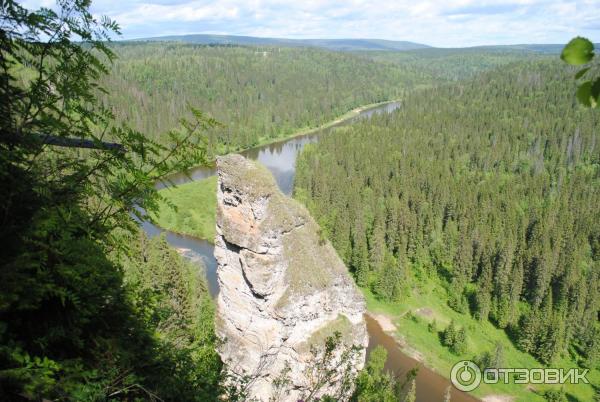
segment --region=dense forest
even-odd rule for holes
[[[305,149],[298,162],[294,195],[305,202],[353,273],[359,285],[370,288],[381,300],[401,300],[417,278],[432,275],[443,279],[449,292],[448,304],[457,311],[491,322],[508,332],[517,346],[546,364],[569,352],[583,366],[593,368],[600,364],[600,177],[600,122],[598,114],[577,104],[573,97],[575,84],[569,79],[571,71],[557,62],[533,61],[488,72],[466,81],[411,93],[397,112],[337,130]]]
[[[114,262],[123,267],[123,286],[128,299],[124,305],[130,307],[134,316],[138,318],[142,327],[146,329],[149,339],[154,339],[154,344],[146,345],[147,350],[143,352],[136,347],[126,352],[132,360],[138,360],[142,378],[123,378],[122,384],[132,385],[137,381],[143,380],[152,392],[172,400],[204,401],[217,399],[220,391],[222,363],[216,351],[218,341],[214,331],[214,305],[209,293],[202,264],[189,262],[172,249],[162,235],[149,240],[142,232],[132,234],[123,234],[120,240],[129,244],[128,251],[113,255]],[[95,397],[104,397],[108,388],[99,384]],[[115,383],[113,392],[118,391],[121,384]],[[100,372],[97,377],[101,378],[108,374]],[[89,382],[84,387],[89,390],[92,386]],[[90,400],[92,395],[86,395]]]
[[[99,77],[107,72],[114,54],[107,46],[106,37],[118,28],[109,18],[97,21],[89,11],[89,2],[59,2],[57,10],[29,11],[13,1],[1,2],[0,59],[0,190],[4,197],[0,207],[0,369],[0,399],[4,401],[25,400],[201,400],[215,399],[220,392],[221,363],[215,350],[216,339],[213,328],[213,306],[201,270],[182,259],[162,238],[147,239],[140,231],[137,222],[153,209],[159,198],[153,183],[175,172],[207,162],[200,128],[212,125],[198,113],[159,143],[128,127],[117,124],[96,98]],[[103,142],[109,136],[114,143]]]
[[[437,84],[447,81],[454,81],[471,78],[483,72],[499,67],[525,60],[556,58],[557,49],[550,55],[544,51],[544,46],[539,49],[527,47],[522,48],[516,47],[499,47],[479,47],[459,49],[440,49],[436,48],[413,50],[402,52],[384,52],[380,51],[360,52],[354,53],[360,57],[365,57],[375,61],[394,63],[406,69],[420,71],[434,78]]]
[[[412,55],[362,56],[305,48],[207,46],[166,43],[107,44],[119,27],[107,18],[98,19],[89,11],[90,1],[60,1],[56,10],[31,11],[10,0],[0,3],[0,193],[0,367],[0,400],[158,400],[173,401],[244,400],[243,391],[230,387],[215,349],[214,309],[201,268],[186,261],[160,236],[150,239],[140,232],[139,222],[156,214],[167,201],[157,191],[154,184],[193,166],[210,164],[214,154],[251,146],[329,121],[357,106],[403,97],[402,110],[334,131],[319,144],[308,147],[299,160],[295,195],[306,203],[358,281],[382,300],[398,300],[419,276],[436,275],[446,283],[451,308],[506,330],[520,348],[547,364],[568,351],[583,367],[599,367],[600,241],[598,115],[576,105],[570,72],[549,61],[510,64],[521,55],[469,57],[450,54],[443,60]],[[415,401],[415,378],[398,379],[384,371],[385,351],[375,348],[366,367],[355,375],[353,401]],[[443,331],[443,343],[458,351],[466,349],[466,330],[451,325]],[[433,84],[465,78],[498,65],[505,67],[458,83],[438,86]],[[326,339],[323,350],[338,353],[335,339]]]
[[[0,400],[133,401],[150,400],[175,401],[246,400],[242,390],[228,384],[216,348],[218,342],[214,330],[214,309],[201,268],[184,260],[161,236],[150,239],[140,232],[139,223],[157,211],[162,198],[154,186],[172,174],[210,162],[206,144],[207,131],[214,127],[214,121],[193,108],[177,128],[168,127],[163,134],[139,132],[115,118],[105,98],[110,92],[99,82],[109,71],[116,56],[106,40],[119,29],[109,18],[96,19],[89,9],[90,1],[61,1],[55,9],[28,10],[12,0],[0,4],[0,187],[3,198],[0,207],[0,338]],[[399,396],[414,401],[414,385],[404,388],[382,371],[386,353],[380,352],[377,361],[361,372],[354,398],[363,401],[371,395]],[[329,337],[323,345],[314,345],[315,353],[337,353],[342,344]],[[331,81],[355,65],[340,63]],[[371,85],[348,72],[364,89]],[[366,101],[379,100],[381,87]],[[324,367],[306,367],[319,376]],[[241,53],[254,54],[252,50],[233,49]],[[345,99],[350,103],[366,100],[357,98]],[[160,107],[159,114],[174,119]],[[374,64],[358,60],[356,66]]]
[[[200,109],[224,125],[209,130],[210,149],[220,153],[250,147],[269,140],[288,135],[300,129],[318,126],[362,105],[400,98],[406,90],[424,81],[428,77],[417,69],[405,69],[391,63],[379,63],[345,53],[339,53],[310,48],[210,46],[153,42],[112,45],[118,57],[103,84],[110,92],[101,98],[111,108],[116,118],[155,138],[177,124],[179,117],[185,114],[190,106]]]

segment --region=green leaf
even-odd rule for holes
[[[591,67],[586,67],[588,68],[583,68],[582,70],[578,71],[575,77],[576,80],[582,78],[588,70],[590,70]]]
[[[592,108],[596,108],[600,103],[600,77],[595,79],[597,80],[592,82],[591,87],[591,98]]]
[[[580,65],[585,64],[591,61],[594,56],[594,46],[592,42],[585,38],[581,37],[578,37],[573,39],[567,44],[563,50],[561,55],[561,59],[569,64],[574,65]]]
[[[578,87],[577,94],[577,98],[581,104],[586,105],[584,106],[591,107],[592,105],[591,101],[592,93],[592,84],[590,81],[586,81]]]

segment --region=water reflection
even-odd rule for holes
[[[361,112],[357,116],[339,123],[327,129],[281,141],[241,152],[246,157],[252,160],[257,160],[270,170],[282,192],[289,196],[292,192],[297,157],[306,144],[317,142],[320,136],[325,134],[334,127],[351,124],[361,119],[369,118],[375,114],[384,114],[392,112],[400,107],[400,102],[393,102],[375,107]],[[218,284],[216,274],[216,261],[213,254],[214,246],[207,241],[166,231],[145,221],[142,228],[151,238],[161,233],[166,233],[167,241],[183,255],[193,262],[201,259],[206,267],[206,275],[211,295],[215,297],[218,292]],[[417,361],[405,355],[395,343],[394,339],[382,331],[376,321],[367,316],[367,325],[370,338],[369,350],[378,345],[384,346],[388,352],[388,361],[385,367],[402,376],[415,365],[421,365]],[[442,401],[446,388],[450,384],[448,380],[426,368],[422,367],[417,378],[417,402],[433,402]],[[181,184],[206,178],[216,174],[215,168],[198,167],[187,172],[174,175],[169,180],[175,184]],[[452,397],[452,402],[474,402],[478,400],[453,388]],[[167,184],[157,184],[157,188],[164,188]]]
[[[306,144],[317,142],[319,137],[331,129],[331,128],[283,140],[270,144],[241,152],[246,157],[252,160],[257,160],[269,169],[275,178],[278,185],[282,192],[289,196],[292,192],[296,161],[298,155]],[[177,248],[179,252],[193,261],[202,260],[206,266],[206,273],[210,290],[213,296],[218,293],[218,285],[216,277],[216,261],[213,255],[214,246],[208,241],[171,232],[160,228],[145,221],[142,226],[144,230],[151,238],[161,233],[165,233],[168,241],[173,247]],[[168,178],[171,183],[180,184],[207,178],[216,174],[216,169],[211,167],[197,167],[185,173],[178,173]],[[345,125],[363,118],[367,118],[375,114],[388,113],[400,107],[400,102],[393,102],[363,111],[353,118],[337,124],[335,126]],[[170,183],[157,183],[157,188],[163,188]]]
[[[206,269],[206,275],[209,291],[212,296],[216,297],[218,290],[218,285],[216,273],[217,264],[213,254],[214,250],[214,246],[206,240],[171,232],[158,227],[148,222],[143,222],[142,227],[145,233],[151,238],[165,232],[167,242],[181,254],[193,263],[197,263],[201,260]],[[203,264],[196,264],[200,266]]]
[[[383,114],[392,112],[400,107],[400,102],[391,102],[386,104],[364,110],[352,118],[338,123],[326,129],[303,135],[281,140],[270,144],[240,152],[243,155],[249,159],[258,161],[267,167],[274,176],[282,192],[289,196],[292,192],[296,161],[298,155],[306,144],[317,142],[319,137],[332,129],[332,128],[351,124],[359,120],[371,117],[376,114]],[[172,176],[168,179],[175,184],[182,184],[192,181],[200,180],[217,174],[215,168],[205,167],[197,167],[185,173],[179,173]],[[157,188],[163,188],[169,185],[168,183],[158,183]]]

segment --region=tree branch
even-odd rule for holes
[[[102,150],[115,150],[121,153],[126,153],[126,148],[122,144],[96,141],[84,139],[72,138],[50,135],[38,135],[38,137],[42,143],[49,145],[76,148],[101,149]]]

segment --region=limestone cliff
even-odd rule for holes
[[[310,345],[322,346],[324,338],[335,331],[341,332],[345,343],[367,347],[368,339],[364,319],[365,303],[340,259],[331,245],[319,238],[317,225],[303,206],[282,194],[267,169],[238,155],[228,155],[217,159],[218,188],[217,231],[215,242],[215,254],[218,264],[217,274],[220,288],[217,306],[217,333],[224,341],[219,351],[231,374],[245,373],[253,378],[248,387],[250,396],[266,401],[273,397],[273,380],[281,374],[288,363],[291,370],[288,377],[292,381],[290,395],[277,396],[277,400],[296,401],[312,386],[307,372],[311,360]],[[364,364],[364,348],[355,359],[354,367],[359,370]],[[319,392],[334,392],[336,385],[332,385]]]

